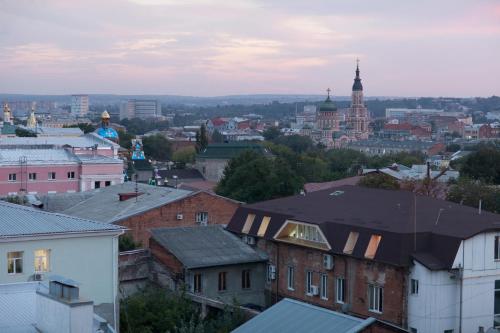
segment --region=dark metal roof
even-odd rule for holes
[[[328,96],[325,101],[321,104],[319,108],[319,112],[328,112],[337,111],[337,107],[335,103],[330,99],[330,96]]]
[[[202,175],[198,170],[194,169],[173,169],[169,170],[158,170],[158,175],[163,178],[165,178],[172,179],[174,175],[177,176],[178,180],[189,179],[196,179],[203,180],[203,176]]]
[[[354,91],[362,91],[363,89],[363,88],[360,77],[359,72],[359,65],[356,69],[356,76],[354,80],[354,83],[352,89]]]
[[[205,226],[170,228],[159,228],[151,230],[152,238],[164,248],[170,252],[188,269],[229,265],[247,263],[267,261],[267,257],[263,254],[259,254],[255,250],[233,234],[224,230],[222,226],[216,225]]]
[[[273,200],[243,206],[238,209],[227,227],[231,231],[240,233],[248,213],[254,213],[256,216],[249,234],[255,236],[263,216],[271,216],[271,221],[265,235],[265,239],[271,239],[287,219],[295,220],[319,225],[332,248],[333,253],[342,254],[350,231],[359,232],[359,238],[351,256],[363,258],[371,235],[381,235],[382,239],[379,246],[374,260],[405,267],[410,264],[411,258],[415,258],[431,269],[451,268],[461,241],[482,232],[493,230],[500,230],[500,215],[486,212],[478,213],[477,209],[442,200],[416,195],[412,192],[375,189],[355,186],[342,186],[336,188]],[[330,195],[335,191],[340,191],[338,195]]]

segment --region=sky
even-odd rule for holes
[[[500,0],[300,0],[20,0],[0,0],[0,93],[45,94],[101,93],[106,94],[167,94],[197,96],[215,96],[239,94],[323,94],[329,86],[335,95],[350,95],[357,58],[359,58],[365,96],[449,96],[460,97],[500,95]]]

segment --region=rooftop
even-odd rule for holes
[[[104,139],[93,133],[89,133],[81,136],[70,137],[64,136],[52,136],[30,137],[7,137],[0,139],[0,146],[23,146],[52,145],[61,147],[66,145],[77,148],[92,147],[96,145],[101,146],[118,147],[118,145],[108,140]]]
[[[362,147],[385,148],[394,148],[409,149],[413,149],[418,150],[431,148],[436,142],[426,141],[408,140],[404,141],[382,140],[375,140],[371,139],[369,140],[362,140],[350,142],[348,145],[350,147]]]
[[[9,149],[0,147],[0,165],[14,165],[18,166],[21,158],[26,157],[27,161],[27,164],[45,164],[49,165],[60,164],[74,164],[78,162],[77,158],[71,153],[64,149],[48,148],[42,148],[38,149],[30,148],[21,148],[23,147]]]
[[[27,236],[64,234],[73,233],[102,232],[120,232],[123,228],[116,226],[70,216],[42,211],[24,206],[0,201],[0,238],[7,238],[23,236]]]
[[[171,253],[188,269],[247,263],[255,262],[268,261],[264,254],[259,254],[252,248],[232,233],[225,231],[222,226],[216,225],[200,227],[160,228],[151,230],[152,238]]]
[[[377,321],[373,318],[361,319],[295,300],[284,298],[284,299],[232,331],[232,333],[259,333],[276,332],[299,333],[352,333],[361,332]]]
[[[166,204],[188,196],[193,192],[173,188],[153,186],[139,183],[137,184],[138,192],[142,194],[137,197],[122,201],[119,200],[119,193],[134,193],[136,184],[133,182],[127,182],[85,192],[53,194],[43,197],[44,208],[49,211],[54,211],[81,218],[89,219],[101,222],[112,223]]]
[[[422,253],[437,260],[422,263],[433,269],[451,268],[461,241],[482,232],[500,230],[500,215],[487,212],[478,213],[477,209],[430,197],[417,195],[409,191],[400,191],[376,189],[348,185],[335,188],[335,192],[331,189],[241,206],[236,212],[226,229],[241,234],[248,214],[255,214],[254,223],[247,233],[255,236],[265,215],[271,218],[263,237],[272,240],[287,220],[298,221],[317,225],[324,235],[333,253],[344,255],[344,247],[351,232],[357,232],[359,236],[355,247],[350,255],[359,258],[365,258],[365,252],[372,235],[381,236],[381,240],[373,260],[401,266],[409,265],[411,256]]]
[[[199,158],[212,159],[229,159],[233,158],[237,156],[244,151],[248,150],[252,150],[264,154],[268,154],[267,150],[262,146],[257,144],[243,143],[223,143],[221,144],[210,144],[202,151],[197,155],[197,159]]]

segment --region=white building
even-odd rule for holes
[[[88,95],[72,95],[71,98],[71,114],[75,117],[86,117],[88,113],[89,109],[89,99]]]
[[[118,236],[124,232],[124,228],[115,225],[102,223],[38,210],[23,206],[0,201],[0,285],[6,284],[53,280],[62,277],[80,282],[80,293],[83,297],[94,301],[94,311],[111,323],[118,322],[119,309],[118,304]],[[0,323],[5,320],[0,310]]]
[[[156,118],[161,116],[161,103],[157,100],[145,100],[133,99],[121,104],[120,111],[120,120],[123,119],[142,118],[140,119]]]

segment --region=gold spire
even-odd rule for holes
[[[30,115],[27,121],[27,127],[30,128],[36,128],[37,126],[37,122],[35,114],[35,101],[34,103],[33,101],[31,110]]]

